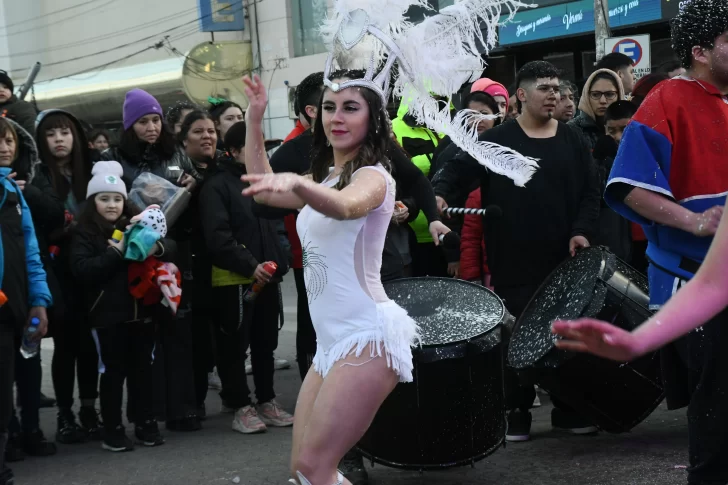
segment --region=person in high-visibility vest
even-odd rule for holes
[[[407,99],[402,99],[396,118],[392,122],[392,129],[399,144],[410,157],[412,161],[425,175],[429,177],[434,153],[441,139],[425,126],[418,125],[414,117],[408,114]],[[411,249],[413,260],[413,276],[440,276],[447,277],[447,262],[443,251],[435,246],[429,230],[429,223],[421,210],[416,219],[410,223],[416,242]]]

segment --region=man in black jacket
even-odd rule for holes
[[[280,243],[275,222],[256,217],[253,211],[253,199],[240,195],[245,186],[241,179],[246,167],[241,163],[245,141],[245,122],[239,122],[231,127],[226,134],[225,143],[233,159],[220,159],[215,173],[206,180],[200,196],[200,211],[203,232],[212,265],[212,300],[216,302],[213,320],[216,324],[214,330],[218,354],[218,370],[223,387],[221,396],[226,405],[236,410],[231,429],[243,433],[265,432],[266,426],[293,426],[293,416],[282,409],[276,401],[273,387],[274,365],[274,354],[278,341],[278,318],[281,310],[278,295],[278,285],[288,268],[288,258]],[[250,345],[257,406],[253,408],[245,372],[245,358]],[[255,282],[265,284],[253,303],[245,302],[244,296]],[[273,275],[263,268],[267,261],[278,265]]]
[[[488,221],[484,229],[485,245],[494,288],[512,315],[519,316],[541,283],[569,254],[573,256],[578,248],[588,247],[598,215],[600,199],[592,157],[577,135],[568,127],[552,118],[559,94],[558,70],[547,61],[528,62],[518,73],[517,94],[521,116],[485,132],[479,139],[514,149],[524,155],[539,159],[539,168],[524,188],[518,187],[508,178],[488,171],[465,152],[461,152],[438,172],[433,184],[442,209],[448,201],[466,195],[473,180],[480,180],[483,208],[494,203],[502,208],[503,217]],[[506,374],[506,394],[509,416],[507,441],[523,441],[529,439],[531,420],[529,409],[535,397],[533,385],[523,385],[512,370]],[[592,425],[560,407],[552,413],[552,425],[576,432],[597,431]]]
[[[29,134],[34,132],[35,119],[37,114],[35,109],[32,104],[19,99],[13,94],[14,84],[6,71],[0,69],[0,116],[10,119],[22,126]]]

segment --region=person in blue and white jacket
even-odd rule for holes
[[[20,139],[15,125],[7,119],[0,118],[0,291],[0,378],[0,485],[13,483],[12,473],[4,465],[4,454],[7,437],[7,427],[13,408],[14,365],[23,330],[32,318],[38,318],[40,323],[34,338],[39,339],[46,334],[48,322],[46,309],[53,304],[41,258],[30,211],[23,195],[24,182],[15,182],[12,166],[20,151]]]

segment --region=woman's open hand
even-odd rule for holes
[[[292,173],[268,173],[266,174],[248,174],[241,177],[242,181],[249,183],[251,185],[242,191],[243,196],[251,196],[262,195],[266,193],[284,193],[291,192],[301,184],[305,177]]]
[[[249,105],[245,113],[245,121],[249,124],[258,124],[262,123],[267,105],[267,94],[266,89],[259,76],[256,74],[252,77],[245,75],[242,80],[245,85],[245,93],[249,101]]]

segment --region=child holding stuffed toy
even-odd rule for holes
[[[100,402],[104,427],[103,448],[112,451],[131,451],[134,445],[127,436],[122,421],[122,401],[124,381],[128,380],[129,395],[127,417],[134,422],[137,442],[145,446],[156,446],[164,443],[154,418],[152,368],[154,341],[154,319],[156,305],[147,305],[132,295],[130,288],[130,266],[143,263],[152,256],[157,261],[170,261],[176,249],[173,241],[163,238],[158,228],[132,223],[127,202],[127,192],[122,177],[122,168],[117,161],[97,162],[93,169],[87,192],[87,203],[80,217],[71,245],[71,267],[75,277],[82,284],[90,322],[99,352],[99,369],[102,374],[100,385]],[[112,239],[115,230],[124,230],[129,226],[124,238]],[[151,222],[143,217],[145,224]]]

